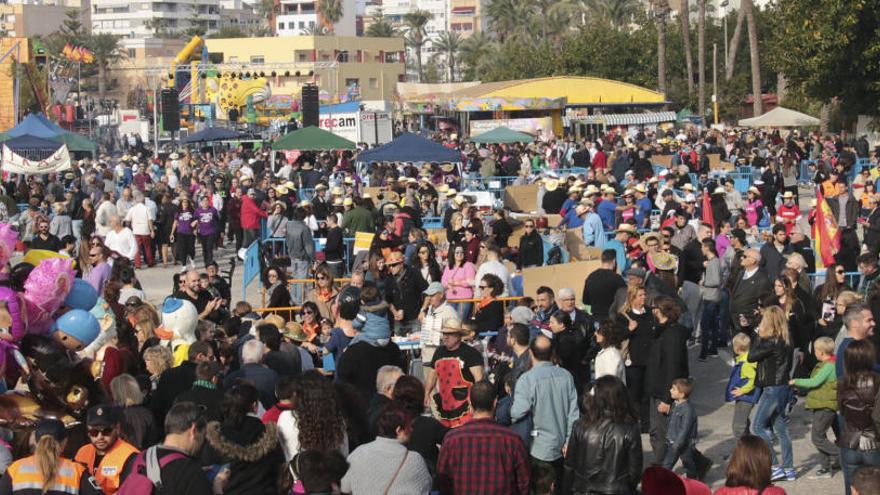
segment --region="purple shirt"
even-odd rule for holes
[[[199,236],[207,236],[216,234],[218,226],[219,215],[216,209],[212,207],[208,207],[207,209],[199,208],[195,210],[195,215],[198,219]]]
[[[175,219],[177,222],[177,232],[183,234],[188,234],[192,236],[193,232],[191,224],[194,219],[194,214],[190,211],[181,211],[176,214]]]
[[[112,270],[109,264],[105,262],[102,262],[92,268],[85,277],[85,280],[90,283],[99,295],[103,295],[103,290],[106,283],[110,278]]]

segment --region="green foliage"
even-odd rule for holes
[[[208,36],[208,38],[245,38],[249,36],[248,34],[243,31],[237,26],[224,26],[218,30],[214,33]]]
[[[806,96],[826,102],[836,97],[840,99],[843,107],[851,110],[876,111],[880,108],[880,0],[785,0],[774,5],[771,18],[773,25],[771,42],[767,53],[772,64],[786,75],[789,87],[801,91]]]
[[[334,25],[340,21],[344,14],[342,0],[318,0],[318,10],[322,18],[326,21],[328,30],[332,32],[334,28]]]
[[[364,35],[368,37],[394,37],[398,36],[397,30],[393,24],[383,16],[382,9],[378,9],[372,19],[372,23],[365,31]]]

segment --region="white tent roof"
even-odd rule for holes
[[[739,120],[739,126],[758,128],[765,127],[804,127],[817,126],[821,123],[819,119],[793,110],[782,107],[777,107],[772,110],[760,116],[747,119]]]

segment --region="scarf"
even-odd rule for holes
[[[483,309],[494,301],[495,301],[495,298],[491,296],[484,296],[478,303],[478,309]]]
[[[318,299],[322,302],[327,302],[331,300],[334,296],[333,289],[332,287],[325,289],[319,288],[321,287],[316,287],[316,291]]]

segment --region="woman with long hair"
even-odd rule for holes
[[[81,205],[82,207],[82,221],[79,234],[79,239],[82,240],[90,238],[95,231],[96,227],[96,212],[91,198],[83,198]]]
[[[843,266],[837,263],[833,263],[827,266],[825,274],[826,275],[825,282],[817,286],[814,291],[814,298],[816,305],[816,311],[818,315],[817,324],[824,327],[833,319],[835,302],[841,292],[853,290],[846,284],[845,270]],[[818,328],[819,331],[822,332],[822,328]]]
[[[643,461],[639,422],[629,399],[626,387],[621,380],[613,376],[602,376],[596,380],[591,393],[582,395],[583,413],[573,426],[568,442],[564,465],[563,489],[560,493],[594,493],[628,495],[637,494],[636,488],[641,478]]]
[[[852,478],[856,470],[863,465],[880,465],[880,432],[876,423],[877,413],[877,398],[880,391],[880,376],[874,371],[876,364],[876,351],[870,340],[859,340],[848,343],[843,354],[844,376],[838,379],[838,413],[843,417],[841,434],[838,439],[840,450],[840,461],[844,477],[845,494],[850,495]]]
[[[461,244],[464,240],[464,231],[465,231],[463,214],[459,211],[455,211],[450,217],[449,226],[447,229],[446,238],[450,246]]]
[[[612,320],[606,320],[601,322],[595,333],[595,337],[596,343],[600,349],[595,358],[594,373],[597,379],[605,375],[615,376],[621,380],[624,384],[626,379],[624,363],[620,348],[625,336],[623,328]]]
[[[493,212],[492,220],[489,225],[491,237],[494,237],[495,242],[502,252],[505,252],[510,249],[508,243],[513,231],[506,217],[506,211],[502,208],[496,208]]]
[[[277,493],[281,467],[284,460],[279,444],[278,427],[272,421],[265,424],[253,415],[257,410],[259,394],[256,388],[249,383],[243,382],[234,384],[224,395],[222,406],[223,420],[209,422],[206,428],[203,458],[208,465],[228,465],[229,474],[223,485],[222,494],[232,494]]]
[[[726,480],[724,486],[717,490],[714,495],[786,495],[785,489],[772,485],[771,478],[772,467],[771,458],[771,451],[766,442],[758,436],[747,434],[740,437],[726,469]]]
[[[628,189],[624,191],[622,196],[623,200],[623,204],[617,206],[615,213],[616,224],[619,225],[627,222],[632,219],[634,220],[637,207],[635,203],[634,193],[632,189]]]
[[[315,304],[321,318],[325,318],[332,322],[334,321],[334,315],[332,310],[332,306],[338,294],[333,275],[327,264],[321,263],[315,270],[315,284],[311,291],[309,291],[306,298],[306,302],[311,302]]]
[[[145,364],[145,368],[149,376],[151,392],[156,390],[160,376],[166,370],[172,368],[174,359],[172,354],[169,348],[161,345],[155,345],[144,350],[143,355],[143,360]]]
[[[755,385],[763,390],[753,413],[752,431],[766,441],[768,446],[772,445],[774,435],[778,438],[782,453],[782,462],[778,465],[775,453],[771,447],[771,458],[774,466],[772,480],[796,480],[796,472],[793,465],[792,445],[786,422],[786,405],[792,394],[789,384],[792,363],[793,348],[788,328],[788,316],[780,306],[770,306],[764,310],[757,332],[757,337],[753,342],[748,355],[748,361],[757,363]]]
[[[85,467],[62,456],[67,444],[67,434],[64,424],[56,419],[41,419],[37,424],[33,434],[34,454],[13,462],[0,479],[0,492],[15,495],[25,495],[39,492],[43,495],[96,495],[104,492],[92,485],[91,475]]]
[[[398,378],[394,385],[392,396],[393,400],[403,405],[413,416],[412,432],[409,441],[406,445],[410,450],[417,452],[422,456],[430,472],[434,474],[436,470],[436,465],[439,452],[439,447],[449,429],[444,426],[434,417],[423,415],[425,391],[422,382],[416,377],[409,375],[403,375]]]
[[[644,432],[648,432],[649,417],[648,406],[649,396],[646,392],[646,368],[648,361],[654,325],[653,317],[646,305],[647,293],[645,288],[640,286],[630,286],[627,290],[627,298],[617,317],[617,322],[627,329],[625,343],[622,352],[626,369],[626,377],[627,389],[638,414]]]
[[[745,212],[745,218],[749,226],[756,226],[764,213],[764,204],[761,198],[760,190],[756,187],[752,185],[748,190],[744,208]]]
[[[265,283],[267,286],[266,292],[269,296],[268,307],[270,308],[285,307],[291,305],[291,296],[287,284],[287,280],[286,273],[280,268],[272,266],[266,270],[265,279]],[[279,314],[279,312],[267,312],[264,316],[271,314]]]
[[[474,318],[478,326],[478,333],[489,332],[497,332],[504,324],[504,308],[503,303],[497,299],[504,292],[504,285],[500,278],[493,274],[489,273],[484,275],[480,283],[480,290],[481,298],[478,303]]]
[[[451,253],[448,257],[448,263],[441,278],[441,282],[445,290],[446,299],[456,310],[460,320],[466,320],[470,318],[472,306],[472,302],[455,302],[455,300],[474,298],[474,279],[476,275],[476,267],[465,259],[465,246],[457,244],[450,248]]]
[[[782,276],[773,282],[773,288],[775,304],[782,308],[788,319],[789,331],[794,348],[800,349],[805,359],[810,352],[809,347],[813,331],[812,326],[808,325],[806,311],[801,302],[795,294],[794,286],[789,278]],[[801,367],[796,376],[800,377],[808,375],[810,369]]]
[[[198,224],[191,201],[188,197],[184,196],[180,198],[180,205],[173,222],[169,240],[174,244],[176,253],[176,260],[185,266],[188,260],[195,260],[195,228]]]
[[[293,406],[291,410],[283,411],[278,418],[278,425],[281,445],[286,459],[291,460],[297,453],[307,450],[335,450],[348,457],[349,447],[345,420],[333,386],[316,371],[309,371],[301,375],[295,386],[291,399]]]
[[[442,272],[436,258],[434,249],[432,244],[428,242],[424,242],[418,245],[412,263],[424,281],[429,284],[432,282],[439,282],[442,276]]]
[[[114,404],[120,408],[122,415],[120,422],[122,438],[140,450],[156,444],[160,439],[160,431],[157,426],[152,412],[143,405],[145,397],[136,379],[129,374],[119,374],[110,383],[110,390]]]
[[[286,238],[287,226],[288,219],[285,214],[287,206],[283,201],[275,201],[270,207],[270,213],[267,222],[267,230],[269,234],[269,237],[278,238]]]

